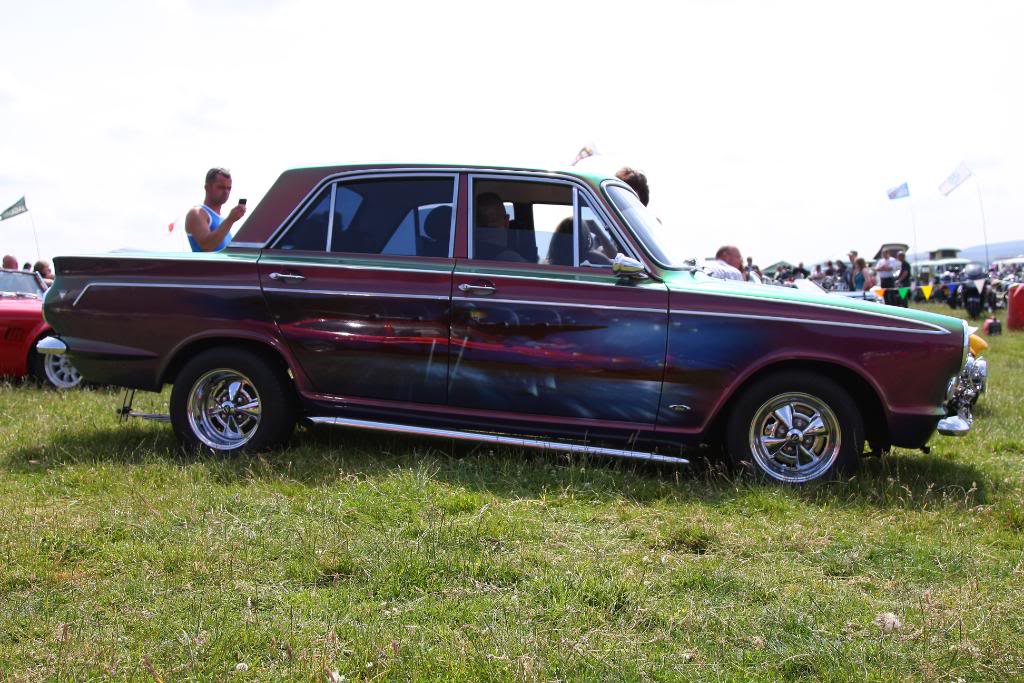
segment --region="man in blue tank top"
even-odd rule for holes
[[[233,207],[226,218],[220,216],[221,207],[228,201],[232,187],[231,173],[225,168],[211,168],[206,175],[204,204],[190,209],[186,217],[185,229],[192,252],[210,252],[223,250],[231,241],[230,229],[245,215],[246,207],[242,204]]]

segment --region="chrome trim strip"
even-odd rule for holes
[[[558,301],[546,301],[519,299],[508,299],[453,296],[453,301],[512,304],[542,306],[550,306],[610,310],[619,310],[631,312],[657,313],[663,315],[667,313],[666,309],[593,304],[573,303]]]
[[[962,358],[961,367],[960,365],[961,372],[965,366],[969,357],[969,343],[970,333],[969,326],[966,320],[961,320],[962,324],[964,336]]]
[[[450,259],[454,258],[454,250],[456,233],[459,202],[459,196],[460,178],[457,173],[454,178],[454,182],[452,206],[452,216],[450,230],[449,250],[448,257]]]
[[[829,326],[846,327],[858,329],[870,329],[894,332],[899,332],[934,335],[948,333],[944,330],[939,331],[893,327],[886,326],[823,320],[762,315],[686,310],[677,309],[671,311],[671,315],[688,315],[712,317],[722,317],[797,323],[802,324],[812,324]]]
[[[381,169],[378,173],[372,170],[362,169],[339,173],[324,177],[314,185],[312,190],[296,204],[296,206],[272,233],[265,242],[258,246],[262,249],[273,248],[266,245],[273,245],[298,219],[322,190],[330,184],[365,179],[374,179],[396,177],[403,178],[414,177],[445,177],[452,178],[457,187],[460,172],[456,170],[423,168],[425,169]],[[333,201],[330,210],[333,216],[334,206]]]
[[[80,300],[91,287],[129,287],[154,288],[199,289],[230,290],[251,290],[260,291],[260,286],[225,285],[184,284],[178,283],[152,283],[130,282],[91,282],[86,285],[72,303],[72,307],[76,307]]]
[[[580,268],[579,240],[580,236],[580,214],[581,210],[580,205],[580,197],[579,188],[574,185],[573,190],[573,268]]]
[[[431,274],[444,275],[450,275],[455,264],[445,264],[443,268],[433,270],[425,269],[379,266],[322,262],[317,260],[307,261],[293,261],[264,252],[261,256],[259,261],[260,265],[303,267],[330,268],[356,270]],[[323,258],[333,258],[324,254]],[[320,257],[311,257],[315,259]]]
[[[247,242],[233,241],[227,246],[231,247],[252,248],[256,248],[258,249],[262,247],[262,243],[254,242]]]
[[[56,337],[48,336],[39,341],[36,345],[37,352],[44,355],[64,355],[67,351],[67,347],[65,343]]]
[[[340,417],[313,416],[308,419],[315,424],[368,429],[393,433],[408,434],[505,445],[524,448],[532,448],[589,455],[598,455],[674,464],[689,464],[688,459],[639,451],[608,448],[578,444],[571,444],[521,437],[441,429]]]
[[[121,252],[85,254],[67,254],[59,255],[54,258],[67,259],[77,259],[81,258],[94,259],[106,258],[113,259],[138,260],[180,260],[184,263],[201,262],[212,262],[225,263],[234,260],[229,258],[232,254],[228,250],[230,246],[218,252],[163,251],[143,252]],[[239,246],[247,246],[253,243],[238,243]],[[234,254],[235,256],[251,256],[247,254]]]
[[[161,414],[137,412],[132,410],[132,411],[121,413],[122,418],[136,418],[149,421],[153,421],[165,423],[170,423],[171,419],[169,414]]]
[[[881,318],[930,327],[936,331],[935,333],[950,334],[949,330],[933,323],[905,318],[900,316],[879,312],[856,309],[851,309],[829,304],[759,297],[754,295],[739,294],[709,291],[701,291],[698,287],[702,286],[698,282],[694,287],[676,288],[670,287],[670,295],[698,294],[704,296],[716,296],[762,303],[774,303],[803,306],[828,310],[848,312],[854,314]],[[757,285],[748,285],[756,289]]]
[[[562,284],[578,284],[611,287],[624,287],[621,280],[611,275],[606,282],[586,280],[580,280],[568,278],[563,279],[551,277],[524,275],[516,275],[493,272],[480,272],[464,270],[455,274],[464,277],[496,278],[551,282]],[[595,270],[595,274],[602,275],[606,273],[611,274],[609,270]]]
[[[295,294],[305,294],[339,296],[386,298],[413,299],[448,301],[450,297],[447,295],[431,295],[395,293],[328,290],[302,289],[282,287],[283,288],[271,287],[263,287],[264,292],[277,292]]]
[[[332,183],[331,187],[330,204],[328,208],[329,216],[326,240],[324,251],[328,254],[331,250],[332,241],[333,235],[333,227],[335,212],[337,185],[337,183]]]

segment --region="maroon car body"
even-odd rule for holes
[[[967,330],[960,320],[782,288],[715,281],[690,264],[670,259],[654,232],[659,229],[625,186],[612,178],[522,169],[439,166],[341,166],[288,171],[282,175],[224,252],[213,254],[118,254],[58,257],[45,311],[62,347],[87,379],[147,391],[178,383],[184,371],[190,384],[180,396],[176,430],[185,441],[211,419],[240,434],[266,415],[203,413],[202,400],[233,385],[227,375],[202,390],[202,354],[228,365],[232,351],[257,357],[285,380],[268,390],[294,392],[294,403],[285,408],[315,422],[606,453],[671,460],[682,446],[721,441],[735,454],[748,440],[760,469],[778,480],[800,482],[820,478],[853,464],[866,436],[875,446],[923,447],[944,417],[966,356]],[[505,200],[505,229],[482,223],[491,195]],[[244,393],[249,404],[267,408],[267,395],[254,388]],[[214,449],[232,450],[243,443],[198,438]]]

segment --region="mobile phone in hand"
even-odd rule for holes
[[[247,202],[247,199],[245,198],[241,198],[243,199],[239,199],[239,205],[245,206]]]

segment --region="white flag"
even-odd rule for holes
[[[973,174],[964,162],[961,162],[951,175],[938,187],[944,196],[947,196]]]

